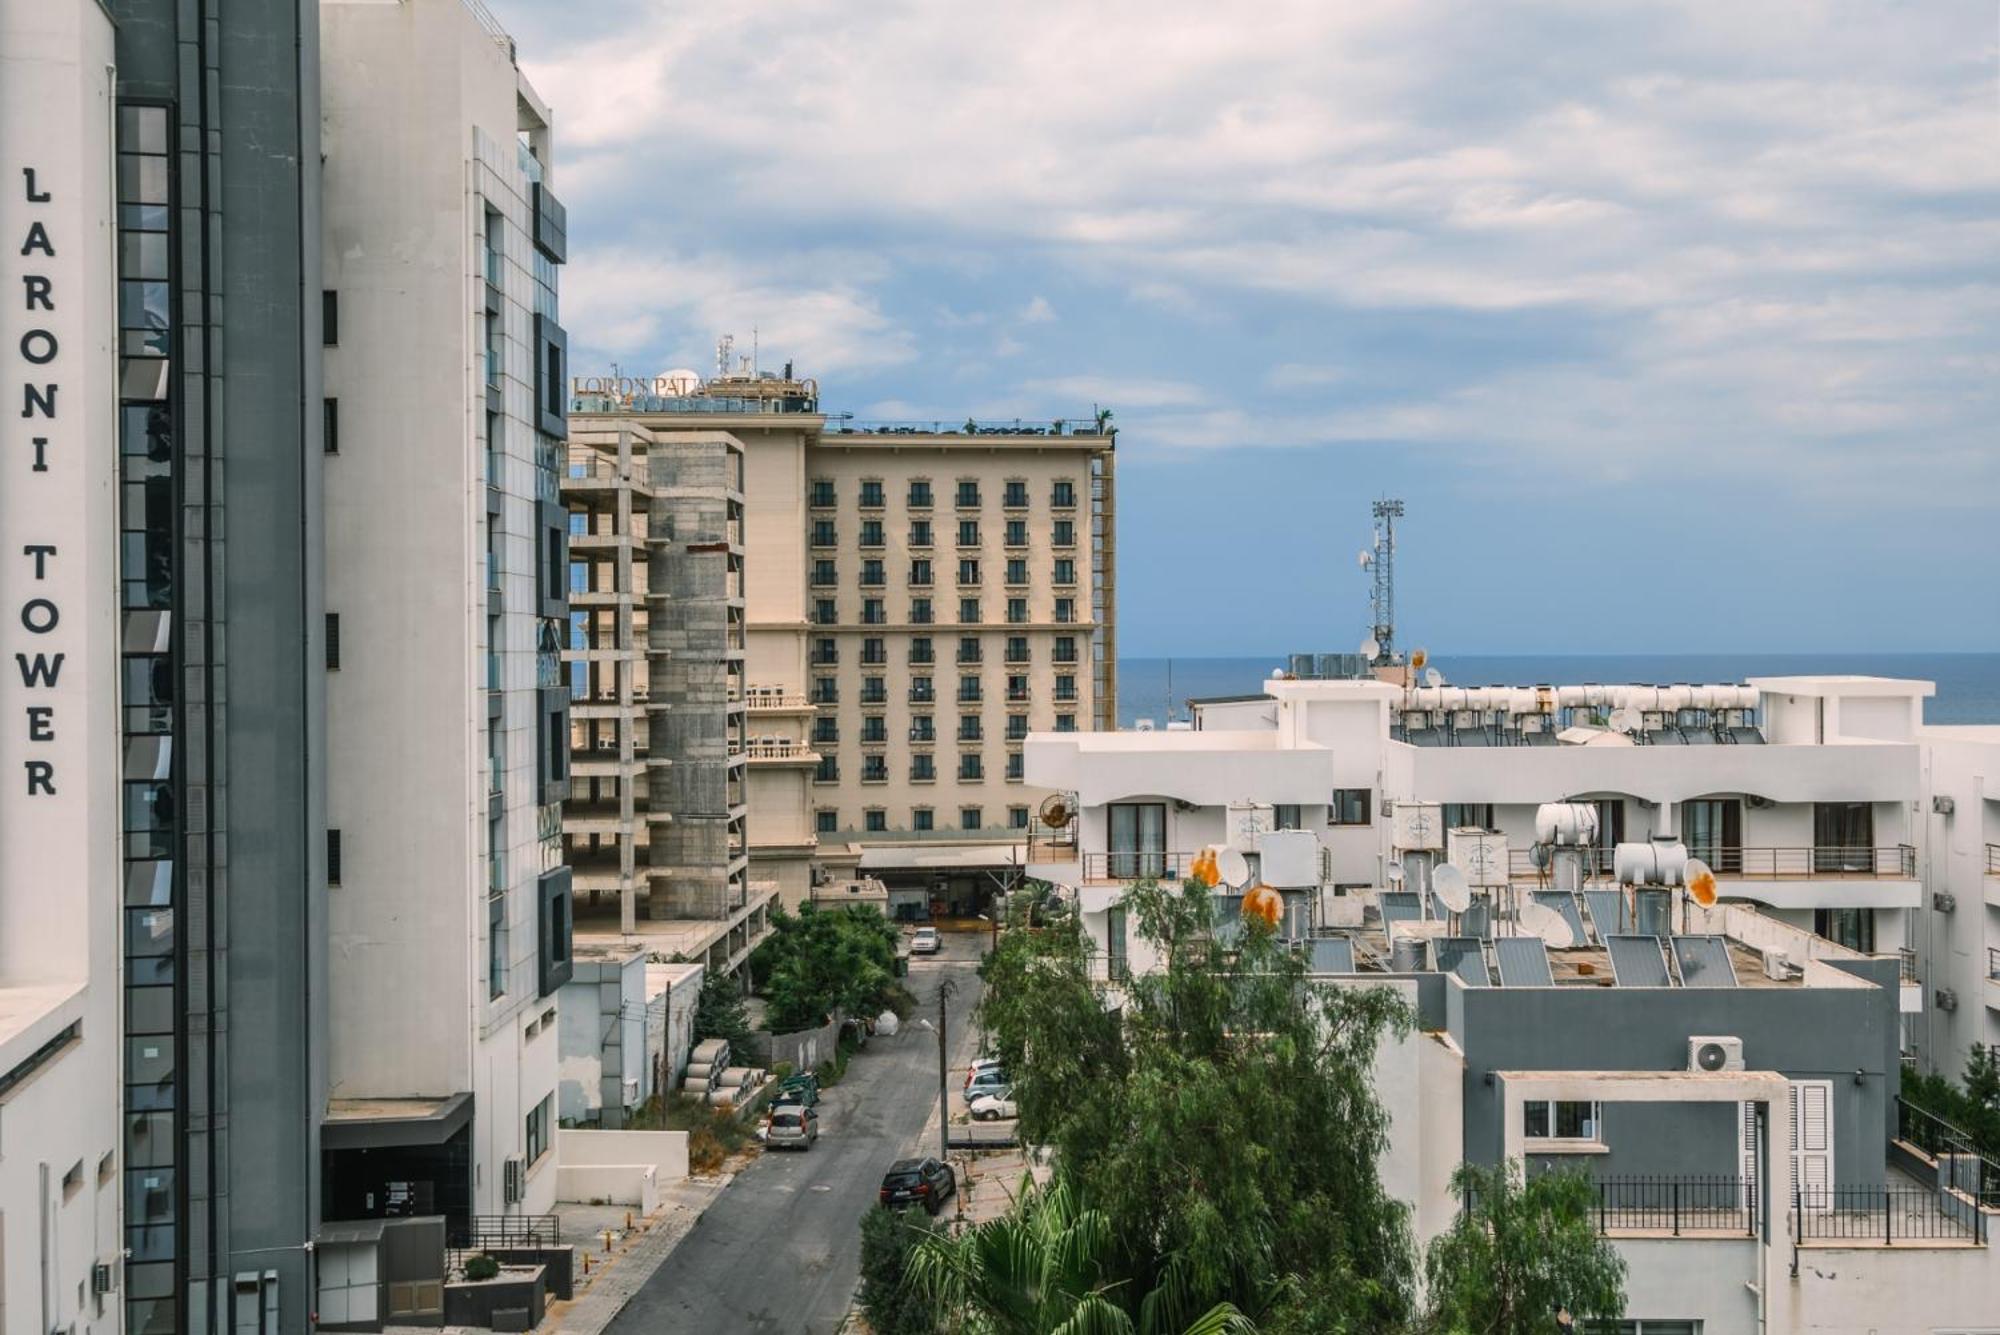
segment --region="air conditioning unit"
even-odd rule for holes
[[[1709,1073],[1744,1070],[1743,1042],[1740,1038],[1728,1036],[1691,1036],[1688,1041],[1688,1071]]]
[[[1795,975],[1795,967],[1787,954],[1780,950],[1766,949],[1761,952],[1765,977],[1775,981],[1783,981]]]
[[[1932,900],[1934,911],[1945,913],[1954,912],[1956,907],[1956,897],[1951,891],[1939,891],[1933,893]]]
[[[1934,1003],[1937,1009],[1948,1012],[1954,1012],[1958,1006],[1958,999],[1955,989],[1946,987],[1936,989],[1934,996]]]
[[[1955,800],[1953,796],[1947,795],[1933,795],[1932,809],[1935,815],[1950,816],[1955,813]]]
[[[93,1295],[102,1296],[110,1294],[115,1289],[115,1274],[114,1263],[110,1261],[100,1261],[93,1264],[91,1274],[91,1291]]]
[[[521,1203],[525,1196],[525,1162],[519,1157],[508,1157],[503,1164],[503,1204],[510,1205]]]

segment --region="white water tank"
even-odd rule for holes
[[[1538,807],[1535,819],[1536,841],[1544,844],[1574,846],[1594,845],[1597,835],[1598,820],[1595,807],[1587,803],[1547,803]]]
[[[1400,852],[1441,850],[1444,846],[1444,829],[1441,805],[1434,802],[1414,802],[1396,801],[1391,811],[1392,847]]]
[[[1647,843],[1630,842],[1617,844],[1614,855],[1614,869],[1616,878],[1621,884],[1636,885],[1678,886],[1683,883],[1688,854],[1685,845],[1675,836],[1656,836]]]

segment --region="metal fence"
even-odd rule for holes
[[[1756,1235],[1760,1220],[1758,1193],[1754,1181],[1735,1176],[1615,1176],[1596,1180],[1596,1222],[1599,1233],[1634,1231],[1687,1233]]]
[[[1967,1132],[1945,1119],[1897,1096],[1897,1139],[1920,1150],[1938,1161],[1947,1181],[1976,1198],[1982,1206],[2000,1209],[2000,1161],[1980,1150]]]
[[[1841,1241],[1889,1246],[1899,1242],[1955,1242],[1983,1244],[1985,1240],[1984,1214],[1968,1200],[1919,1185],[1886,1184],[1882,1186],[1827,1186],[1795,1190],[1792,1205],[1795,1240]]]
[[[468,1217],[451,1238],[451,1246],[460,1249],[549,1247],[560,1245],[560,1218],[553,1214],[538,1215],[480,1215]]]
[[[1189,875],[1196,854],[1188,852],[1137,851],[1128,852],[1086,853],[1083,858],[1083,873],[1085,882],[1157,880],[1182,880]]]

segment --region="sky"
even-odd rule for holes
[[[1365,630],[1370,500],[1399,496],[1398,640],[1464,653],[2000,649],[2000,10],[1979,3],[1509,4],[1270,0],[1255,7],[1039,0],[980,6],[889,0],[695,5],[643,0],[490,0],[557,121],[556,185],[571,225],[561,301],[575,374],[713,369],[718,334],[818,379],[824,407],[873,419],[1056,418],[1112,409],[1117,437],[1119,635],[1123,655],[1224,655],[1354,647]]]

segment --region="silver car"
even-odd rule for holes
[[[766,1145],[773,1149],[782,1147],[809,1150],[818,1137],[818,1114],[814,1109],[796,1104],[788,1104],[779,1107],[772,1112],[767,1129]]]

